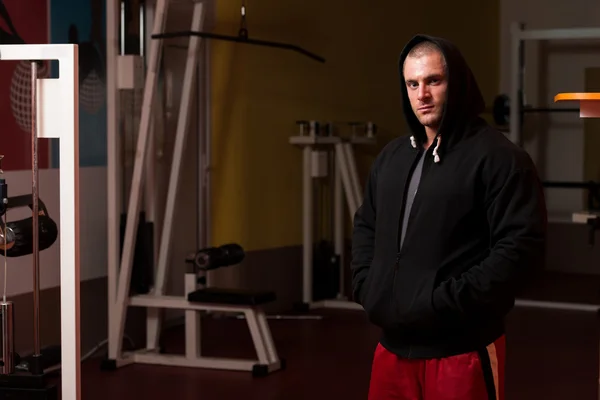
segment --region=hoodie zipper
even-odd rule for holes
[[[402,207],[399,219],[398,218],[397,225],[398,232],[397,239],[397,248],[395,261],[393,269],[392,292],[391,301],[393,302],[393,306],[396,312],[397,303],[393,300],[395,299],[396,285],[396,276],[399,269],[400,260],[401,256],[401,249],[400,247],[402,231],[402,225],[404,217],[408,193],[407,192],[407,186],[409,183],[415,168],[415,164],[419,158],[422,150],[419,149],[413,159],[411,166],[411,170],[406,179],[404,183],[403,192],[403,200],[401,205]],[[421,156],[425,157],[426,153]]]
[[[402,227],[404,216],[405,218],[406,205],[409,193],[407,192],[408,186],[413,175],[416,164],[419,159],[419,155],[421,154],[422,150],[418,150],[412,161],[410,173],[408,174],[403,187],[403,198],[401,206],[402,207],[401,212],[399,218],[397,222],[397,228],[398,232],[396,245],[397,245],[396,257],[394,269],[396,272],[398,269],[401,256],[401,245],[400,245],[402,238]],[[426,157],[426,153],[421,156]],[[408,225],[407,227],[407,234],[408,232]]]

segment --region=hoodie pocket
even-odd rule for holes
[[[395,272],[393,282],[393,290],[394,312],[398,323],[397,328],[414,329],[430,329],[435,328],[438,324],[438,317],[433,305],[433,291],[435,286],[437,271],[429,271],[417,268],[415,269],[403,270],[401,265]]]
[[[374,263],[370,269],[367,277],[364,282],[361,295],[363,308],[370,322],[383,329],[396,327],[398,321],[394,315],[393,286],[394,281],[393,276],[394,271],[393,264],[388,267],[380,265]]]

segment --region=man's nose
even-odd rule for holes
[[[430,95],[430,93],[426,85],[420,85],[418,89],[418,98],[419,100],[423,100],[427,99]]]

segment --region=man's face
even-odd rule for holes
[[[447,86],[447,82],[444,65],[444,60],[442,54],[438,52],[431,52],[417,57],[409,57],[405,60],[404,67],[404,77],[412,109],[415,114],[422,125],[434,129],[438,129],[442,118],[443,110],[446,100]]]

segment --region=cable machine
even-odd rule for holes
[[[14,44],[0,46],[0,62],[8,60],[25,61],[30,67],[30,96],[29,120],[31,132],[32,184],[32,194],[8,197],[8,186],[4,177],[0,177],[0,214],[5,220],[1,227],[0,254],[4,256],[4,292],[0,306],[2,361],[0,368],[0,398],[33,398],[56,399],[58,395],[57,386],[49,383],[44,373],[44,363],[40,339],[40,273],[39,252],[53,244],[60,234],[60,274],[61,398],[67,400],[79,400],[81,396],[80,315],[80,253],[79,230],[79,115],[78,46],[73,44],[47,44],[41,45]],[[23,369],[15,348],[15,313],[21,313],[6,296],[7,278],[7,258],[32,254],[33,274],[33,354]],[[59,168],[60,232],[49,217],[43,202],[39,198],[38,143],[39,138],[58,138],[60,149]],[[42,79],[38,74],[38,63],[58,60],[59,79]],[[30,207],[33,217],[13,222],[6,222],[8,211],[16,207]]]
[[[153,4],[145,3],[146,12],[153,17],[147,57],[119,55],[117,46],[119,12],[116,1],[107,2],[107,66],[108,118],[108,231],[109,251],[108,262],[109,344],[108,356],[103,365],[103,369],[113,369],[134,363],[139,363],[249,371],[260,376],[282,369],[286,363],[277,354],[262,305],[275,299],[274,293],[219,289],[211,286],[206,272],[210,269],[204,259],[205,254],[233,254],[232,259],[240,259],[239,247],[222,246],[209,252],[199,251],[192,259],[185,260],[184,296],[170,296],[165,294],[170,255],[174,216],[182,169],[182,157],[189,129],[192,98],[198,80],[197,69],[202,61],[205,74],[200,101],[205,105],[206,128],[201,140],[199,198],[200,230],[205,233],[201,240],[200,247],[207,247],[210,188],[210,132],[208,119],[210,103],[210,83],[207,77],[208,51],[201,60],[201,39],[224,40],[291,50],[323,63],[323,58],[294,45],[248,38],[246,22],[246,8],[242,3],[242,21],[238,36],[219,35],[204,31],[213,1],[190,1],[193,11],[190,29],[186,31],[165,33],[167,14],[172,1],[158,0]],[[144,188],[155,188],[152,149],[159,76],[164,39],[176,37],[189,37],[181,98],[163,220],[157,244],[156,267],[151,286],[147,293],[131,293],[130,288],[137,230]],[[144,65],[143,99],[128,202],[122,250],[120,260],[118,225],[120,209],[119,202],[118,117],[118,91],[135,88],[136,64]],[[235,360],[223,358],[208,358],[200,355],[200,313],[211,311],[243,314],[254,343],[257,356],[256,360]],[[159,343],[163,309],[184,309],[185,319],[186,350],[184,355],[162,354]],[[122,347],[127,307],[144,307],[147,312],[147,338],[146,349],[124,353]],[[156,201],[146,199],[146,204],[155,207]],[[157,192],[146,190],[145,194]]]
[[[559,94],[555,96],[554,102],[571,103],[579,101],[579,107],[556,107],[538,108],[526,106],[524,85],[526,61],[524,47],[526,41],[555,40],[589,40],[600,39],[600,28],[582,28],[538,29],[528,30],[523,23],[513,23],[510,28],[511,40],[510,63],[510,99],[517,99],[514,106],[505,108],[510,129],[509,136],[512,141],[521,146],[523,145],[522,128],[524,115],[530,112],[573,112],[584,118],[598,117],[598,95],[594,93],[588,94]],[[573,223],[587,224],[589,228],[589,235],[588,240],[590,245],[594,244],[596,230],[600,229],[600,223],[596,215],[600,213],[600,182],[543,181],[543,187],[548,188],[575,189],[584,189],[588,191],[587,208],[586,212],[574,212],[571,219]],[[597,312],[600,308],[596,305],[550,301],[537,301],[522,299],[517,299],[515,304],[519,306],[552,309],[559,309]],[[503,102],[498,99],[498,104]]]
[[[360,305],[347,299],[345,295],[344,254],[345,241],[344,228],[344,209],[348,211],[351,221],[362,200],[362,190],[356,168],[354,153],[354,145],[373,145],[377,142],[375,137],[376,125],[372,122],[350,122],[351,134],[344,136],[336,134],[337,130],[333,123],[322,124],[317,121],[298,121],[299,135],[290,137],[289,143],[302,149],[303,155],[303,284],[302,304],[298,307],[303,310],[319,308],[363,309]],[[314,239],[314,217],[315,213],[313,180],[329,177],[333,188],[332,202],[333,222],[333,252],[322,257],[329,266],[317,261]],[[331,286],[331,281],[317,271],[333,268],[332,274],[338,276],[337,295],[323,298],[319,289],[323,283],[318,280],[330,281],[324,284]],[[328,292],[327,287],[324,292]]]

